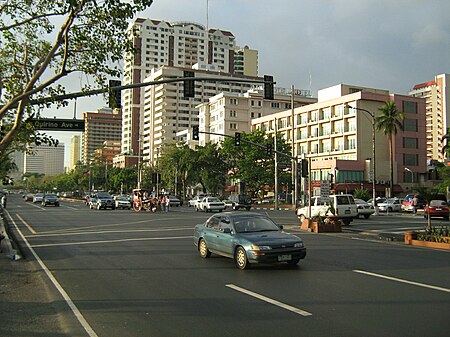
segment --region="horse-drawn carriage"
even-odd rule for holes
[[[156,212],[160,207],[159,202],[157,198],[151,197],[151,193],[148,191],[144,189],[134,189],[132,193],[133,201],[132,205],[135,212],[139,212],[142,210],[144,210],[148,212]]]

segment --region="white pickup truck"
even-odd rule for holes
[[[353,219],[358,218],[358,212],[357,207],[352,194],[342,194],[340,195],[331,195],[328,197],[322,197],[316,196],[311,198],[311,216],[309,213],[309,206],[304,206],[297,209],[296,213],[301,222],[305,219],[317,216],[330,216],[341,220],[347,226]]]

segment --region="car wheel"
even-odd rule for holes
[[[363,218],[368,219],[370,216],[370,214],[367,214],[363,216],[365,217]]]
[[[235,262],[238,268],[242,270],[246,269],[248,266],[248,261],[245,249],[241,247],[239,247],[236,249],[235,256]]]
[[[393,211],[392,207],[389,207],[388,210],[388,212],[392,212]]]
[[[250,211],[251,207],[246,207],[246,210],[249,211]]]
[[[300,260],[301,259],[293,259],[289,261],[287,261],[288,266],[289,265],[290,266],[294,266],[298,264]]]
[[[199,243],[199,249],[200,255],[202,258],[206,258],[210,257],[211,253],[208,248],[205,240],[203,239],[201,239]]]
[[[59,207],[60,205],[61,204],[56,204],[56,207]]]

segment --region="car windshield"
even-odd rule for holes
[[[58,197],[54,194],[46,194],[46,197],[49,198],[56,198]]]
[[[217,198],[213,197],[214,198],[209,198],[208,201],[211,202],[219,202],[221,201]]]
[[[273,221],[268,218],[260,216],[249,216],[247,217],[240,217],[233,219],[233,224],[235,229],[237,233],[259,232],[266,231],[279,231],[280,229]]]
[[[430,202],[430,206],[447,206],[447,203],[445,201],[437,200],[431,200]]]
[[[126,197],[122,196],[118,196],[117,198],[116,196],[116,200],[125,201],[127,201]]]
[[[98,198],[102,198],[102,199],[106,198],[110,198],[111,197],[109,193],[105,192],[99,192],[97,195]]]

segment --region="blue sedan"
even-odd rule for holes
[[[283,232],[282,227],[277,225],[268,217],[262,214],[254,213],[231,213],[222,213],[213,215],[203,224],[195,226],[194,233],[194,243],[197,247],[201,257],[208,258],[213,253],[234,259],[236,266],[240,269],[245,269],[252,263],[275,263],[284,262],[290,265],[295,265],[306,256],[306,249],[303,242],[299,237]]]

